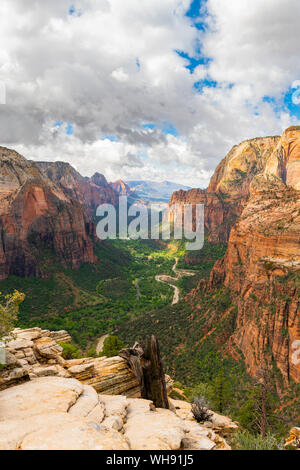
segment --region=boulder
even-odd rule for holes
[[[289,433],[289,436],[285,443],[285,447],[290,446],[300,450],[300,427],[295,427],[291,429]]]
[[[130,400],[126,399],[126,397],[124,396],[120,396],[106,395],[101,394],[99,397],[100,402],[102,403],[105,409],[105,416],[107,417],[116,416],[120,416],[124,420],[127,414],[127,408],[129,405]]]
[[[149,410],[145,411],[146,400],[143,400],[143,407],[138,403],[142,400],[130,401],[126,423],[124,426],[124,430],[131,449],[136,450],[180,450],[182,441],[185,436],[182,420],[171,411],[166,409],[158,409],[155,411],[150,411],[150,401],[148,405]]]
[[[105,413],[105,408],[103,404],[99,400],[99,398],[96,392],[92,387],[88,386],[83,386],[83,392],[78,399],[74,405],[69,409],[69,413],[73,416],[82,417],[86,418],[87,417],[92,420],[100,423],[103,421]]]
[[[62,353],[63,350],[62,347],[57,344],[52,338],[48,337],[44,337],[36,340],[34,344],[34,349],[37,353],[39,355],[44,358],[51,359],[55,358]]]

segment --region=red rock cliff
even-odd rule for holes
[[[252,179],[258,174],[262,173],[270,156],[274,150],[280,138],[278,137],[265,137],[245,141],[234,147],[221,162],[216,169],[206,190],[194,189],[187,191],[178,191],[173,194],[170,200],[169,206],[176,204],[182,205],[187,204],[205,204],[205,230],[210,240],[214,242],[227,241],[232,227],[241,213],[249,197],[249,189]]]
[[[72,199],[57,185],[44,174],[37,165],[27,160],[14,151],[1,147],[0,149],[0,279],[5,279],[10,273],[22,276],[36,276],[40,274],[40,254],[42,248],[50,249],[62,260],[67,264],[73,267],[79,267],[83,262],[95,262],[92,241],[87,231],[88,226],[82,206],[76,200]]]
[[[112,187],[107,182],[105,178],[102,174],[97,173],[91,178],[81,176],[70,164],[63,162],[37,162],[38,165],[44,173],[49,178],[62,188],[71,198],[76,200],[84,206],[89,216],[95,216],[97,207],[102,204],[109,203],[114,205],[118,205],[118,196]]]
[[[255,375],[262,364],[270,365],[275,362],[287,383],[291,379],[300,382],[300,365],[293,360],[293,345],[300,340],[300,169],[300,129],[290,128],[278,139],[272,152],[267,152],[266,159],[261,167],[263,171],[251,179],[247,189],[248,197],[240,216],[230,232],[227,252],[224,258],[217,262],[211,274],[209,288],[214,289],[222,284],[231,290],[235,304],[238,310],[236,328],[229,341],[229,349],[235,357],[241,350],[250,374]],[[211,186],[216,190],[221,183],[217,174],[212,180]],[[197,296],[197,288],[190,296]]]

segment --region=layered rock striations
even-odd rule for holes
[[[22,276],[38,276],[40,272],[40,257],[42,249],[46,248],[54,253],[65,263],[75,268],[79,267],[83,262],[94,262],[93,246],[91,238],[87,228],[87,221],[81,204],[70,196],[41,170],[39,166],[29,161],[14,151],[1,147],[0,152],[0,235],[1,239],[0,250],[0,279],[4,279],[10,274]]]
[[[37,164],[46,175],[50,179],[62,188],[72,199],[77,201],[83,205],[89,216],[95,216],[97,207],[102,204],[107,203],[114,205],[118,205],[118,196],[113,187],[107,183],[105,176],[97,172],[90,178],[81,176],[69,163],[61,162],[38,162]]]
[[[26,381],[32,380],[38,377],[51,376],[74,378],[87,385],[91,385],[97,391],[108,395],[117,394],[123,394],[129,397],[139,397],[140,393],[138,382],[125,360],[120,357],[106,358],[107,357],[66,360],[62,357],[63,349],[58,342],[70,342],[72,337],[65,331],[53,332],[36,327],[27,329],[15,329],[6,342],[6,366],[0,373],[0,390],[7,388]]]
[[[191,404],[169,398],[170,409],[160,409],[155,407],[152,401],[141,399],[137,380],[122,357],[104,358],[86,358],[78,360],[66,361],[61,357],[61,348],[56,342],[54,338],[71,341],[66,331],[52,332],[38,328],[32,328],[27,330],[15,329],[6,345],[7,365],[0,375],[0,450],[199,450],[230,450],[229,446],[225,439],[239,427],[229,418],[211,412],[211,421],[198,424],[193,417]],[[14,378],[13,382],[7,380],[9,375]],[[98,380],[92,381],[92,376]]]
[[[232,227],[241,213],[249,197],[249,193],[250,183],[256,175],[264,172],[268,160],[279,141],[280,137],[267,137],[265,138],[257,138],[245,141],[234,147],[221,162],[216,169],[206,190],[197,189],[193,189],[186,191],[181,190],[173,193],[169,203],[170,207],[176,204],[182,206],[185,204],[204,204],[205,208],[205,231],[210,241],[217,242],[227,242]]]
[[[263,366],[271,367],[275,363],[287,384],[291,379],[300,383],[300,365],[293,359],[295,351],[294,347],[300,339],[300,193],[299,189],[300,179],[299,165],[300,157],[300,128],[289,128],[280,139],[274,139],[276,145],[272,152],[264,161],[260,172],[251,179],[247,190],[248,194],[242,212],[231,230],[225,257],[217,262],[211,274],[208,287],[213,291],[225,285],[231,291],[237,310],[235,329],[228,342],[228,350],[236,357],[243,356],[249,373],[254,377]],[[201,288],[191,293],[190,299],[196,297]],[[218,188],[217,177],[211,183],[214,188]]]
[[[232,345],[242,351],[249,371],[254,376],[266,361],[269,366],[273,358],[287,381],[292,379],[300,383],[300,367],[293,360],[293,344],[300,339],[300,193],[276,179],[272,180],[262,177],[253,182],[251,197],[238,222],[232,229],[225,258],[216,265],[211,275],[212,286],[221,281],[233,292],[238,311],[236,330],[231,339]]]

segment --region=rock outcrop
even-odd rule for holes
[[[293,360],[293,343],[300,339],[299,319],[300,311],[300,193],[292,188],[284,185],[280,180],[270,178],[260,177],[252,184],[252,195],[238,222],[232,229],[225,258],[216,265],[211,275],[211,282],[213,286],[221,282],[232,291],[238,310],[236,329],[231,339],[231,347],[238,349],[243,353],[249,372],[254,376],[267,359],[269,365],[274,358],[287,382],[292,379],[300,383],[300,368]]]
[[[115,182],[111,183],[110,184],[110,185],[118,195],[123,196],[130,196],[133,194],[128,184],[127,184],[122,180],[121,179]]]
[[[72,339],[66,331],[52,332],[38,328],[31,328],[26,330],[18,329],[13,330],[11,337],[6,339],[6,367],[0,373],[0,390],[40,377],[53,376],[74,378],[87,385],[91,385],[97,392],[109,395],[123,394],[129,397],[140,397],[140,390],[138,381],[128,366],[126,361],[119,356],[110,358],[103,357],[97,358],[86,358],[70,360],[63,359],[62,354],[63,349],[56,341],[68,342]]]
[[[288,438],[285,443],[285,447],[289,448],[294,449],[300,450],[300,429],[299,427],[295,427],[290,430]]]
[[[37,164],[50,180],[55,182],[58,185],[74,200],[78,201],[85,209],[88,213],[90,217],[95,217],[97,207],[102,204],[109,203],[116,206],[118,203],[118,196],[113,187],[107,183],[105,176],[97,172],[90,178],[81,176],[69,163],[61,162],[37,162]]]
[[[250,183],[256,175],[264,172],[269,158],[279,142],[280,137],[268,137],[264,138],[257,138],[245,141],[234,147],[221,162],[216,169],[206,190],[197,189],[193,189],[186,191],[181,190],[173,193],[169,203],[169,208],[176,204],[181,207],[185,204],[204,204],[205,208],[205,231],[210,241],[217,242],[223,242],[228,240],[231,229],[240,215],[249,197],[250,191]]]
[[[284,132],[282,138],[268,138],[264,141],[265,151],[260,158],[260,170],[256,176],[245,176],[244,180],[249,182],[243,188],[245,199],[242,212],[231,230],[225,257],[217,262],[211,274],[208,288],[213,290],[224,286],[230,289],[237,311],[235,330],[228,343],[228,349],[234,357],[243,357],[249,373],[254,376],[258,373],[259,369],[265,365],[271,367],[274,360],[281,372],[286,384],[292,379],[300,383],[300,365],[293,359],[295,342],[300,341],[300,193],[299,189],[300,179],[299,165],[300,157],[300,128],[291,128]],[[228,174],[224,168],[218,170],[212,180],[210,188],[226,190]],[[190,298],[197,297],[197,289],[190,294]]]
[[[52,332],[38,328],[32,328],[26,330],[16,329],[6,340],[6,368],[0,372],[0,450],[162,450],[226,450],[231,449],[225,439],[237,429],[237,425],[228,418],[212,413],[211,422],[197,423],[194,419],[190,403],[169,399],[169,409],[156,408],[151,400],[141,399],[138,381],[122,357],[104,358],[85,358],[65,361],[61,355],[62,349],[54,339],[72,340],[66,331]],[[172,382],[170,378],[166,377],[169,392]]]
[[[75,379],[58,377],[42,377],[0,392],[1,411],[0,416],[0,450],[7,450],[180,450],[225,450],[231,449],[219,431],[226,428],[232,432],[237,428],[236,424],[224,417],[224,422],[212,423],[196,424],[189,411],[184,419],[180,414],[180,409],[192,406],[183,402],[172,402],[173,410],[156,409],[151,401],[139,399],[128,399],[123,396],[111,396],[98,394],[92,387],[84,385]]]
[[[29,161],[14,151],[1,147],[0,154],[0,279],[5,279],[10,273],[24,277],[41,275],[40,262],[41,254],[44,248],[51,251],[66,264],[77,269],[83,262],[95,262],[92,240],[89,232],[85,215],[82,205],[72,198],[59,186],[45,175],[37,165]]]

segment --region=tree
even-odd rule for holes
[[[222,414],[228,406],[231,396],[230,387],[230,383],[224,374],[224,370],[221,370],[211,383],[211,396],[209,397],[214,409]]]
[[[249,431],[260,435],[262,439],[265,439],[269,431],[274,429],[274,428],[278,430],[280,425],[280,418],[274,414],[277,406],[275,383],[271,373],[268,369],[262,367],[258,372],[252,384],[248,391],[248,399],[239,412],[238,420],[241,426]]]
[[[125,345],[122,340],[115,336],[108,336],[105,340],[103,346],[103,350],[101,354],[102,356],[111,357],[116,356],[118,355],[120,351]]]
[[[10,334],[13,329],[17,320],[17,316],[19,309],[19,305],[23,302],[25,298],[25,294],[19,292],[19,291],[15,290],[12,294],[4,295],[0,292],[0,340],[6,336]]]

